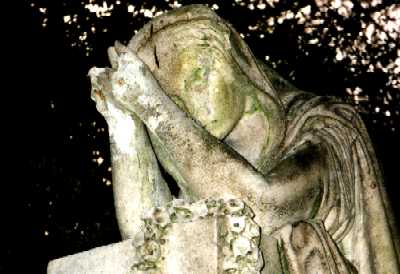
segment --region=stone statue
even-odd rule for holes
[[[141,218],[149,212],[161,212],[178,201],[186,205],[187,214],[192,215],[190,204],[206,208],[212,203],[245,204],[254,215],[254,221],[261,229],[260,239],[254,242],[262,255],[262,261],[255,255],[256,268],[244,270],[237,266],[223,267],[227,273],[314,273],[399,273],[398,250],[395,228],[372,147],[362,121],[353,108],[331,97],[320,97],[297,89],[255,58],[245,43],[231,26],[206,7],[194,5],[172,11],[155,18],[137,33],[126,47],[118,42],[108,52],[112,68],[92,68],[89,73],[92,84],[92,95],[98,110],[108,122],[110,136],[115,203],[120,230],[124,239],[133,239],[150,227]],[[160,172],[160,165],[173,177],[180,189],[180,200],[174,200]],[[157,267],[148,261],[144,270]],[[242,257],[259,251],[249,249]],[[195,215],[206,217],[207,212]]]

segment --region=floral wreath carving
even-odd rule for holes
[[[252,274],[259,273],[263,266],[262,252],[259,248],[260,238],[260,228],[253,220],[254,214],[250,208],[240,199],[231,199],[227,200],[219,199],[208,199],[200,200],[194,203],[189,203],[181,199],[174,199],[165,206],[153,208],[143,219],[143,229],[132,242],[136,250],[136,255],[132,269],[138,271],[148,271],[153,272],[160,268],[161,263],[165,258],[163,255],[168,231],[172,223],[185,223],[207,218],[224,217],[222,232],[219,242],[223,256],[223,263],[222,267],[225,273],[237,274],[242,273]]]

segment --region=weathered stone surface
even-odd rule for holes
[[[161,268],[142,272],[146,273],[185,274],[194,273],[199,274],[218,273],[218,248],[217,241],[218,237],[217,222],[217,218],[208,218],[210,219],[199,220],[195,222],[176,224],[172,225],[166,238],[165,250],[164,254],[165,258],[161,263]],[[129,239],[122,242],[92,249],[88,251],[65,257],[51,261],[48,266],[48,274],[114,274],[143,273],[139,271],[132,270],[136,251],[132,239]]]
[[[163,273],[227,273],[248,274],[259,273],[263,265],[263,258],[259,248],[260,238],[260,228],[253,220],[254,215],[252,211],[243,201],[237,199],[221,200],[207,199],[198,201],[194,203],[188,203],[181,199],[175,199],[164,207],[157,207],[150,211],[144,219],[143,233],[138,235],[135,243],[137,254],[133,267],[138,270],[157,270]]]
[[[163,207],[158,207],[148,212],[148,216],[143,219],[144,223],[143,231],[137,234],[135,238],[121,243],[98,248],[49,262],[48,274],[59,273],[160,273],[164,274],[209,273],[235,273],[242,274],[259,273],[263,264],[261,253],[258,247],[260,239],[260,228],[252,221],[253,213],[242,201],[232,199],[227,201],[206,199],[193,203],[188,203],[183,200],[174,200]]]
[[[170,274],[177,273],[205,273],[218,273],[218,249],[218,224],[216,218],[211,218],[188,223],[175,224],[169,233],[166,245],[166,256],[162,263],[162,273]]]
[[[221,200],[208,199],[198,201],[194,203],[188,203],[181,199],[175,199],[163,207],[153,208],[143,219],[143,228],[134,239],[129,239],[119,243],[93,249],[88,251],[51,261],[48,266],[48,274],[71,273],[81,274],[86,273],[122,274],[127,273],[192,274],[223,273],[234,273],[241,274],[260,273],[263,262],[260,251],[258,247],[260,239],[260,227],[253,221],[254,214],[243,202],[237,199]]]
[[[129,273],[133,260],[134,248],[132,244],[132,240],[125,240],[125,241],[118,243],[92,249],[88,251],[68,256],[51,261],[48,266],[47,273],[50,274],[124,274]]]

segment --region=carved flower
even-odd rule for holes
[[[248,238],[243,237],[239,237],[232,241],[232,249],[234,256],[244,256],[250,254],[252,250],[251,243]]]
[[[226,213],[227,214],[234,215],[238,214],[242,214],[242,210],[246,207],[245,206],[244,202],[238,199],[230,199],[230,201],[229,199],[225,205]]]
[[[252,220],[248,218],[247,224],[244,230],[243,235],[251,239],[252,238],[259,238],[260,234],[260,229],[258,225]]]
[[[230,231],[237,233],[241,233],[245,228],[246,225],[245,216],[229,216],[228,219],[228,223]]]
[[[159,244],[155,241],[148,241],[146,242],[145,242],[140,251],[141,251],[144,261],[156,263],[160,257],[161,256],[161,252]]]
[[[157,207],[153,209],[151,213],[151,216],[154,222],[158,225],[163,228],[167,226],[170,222],[170,216],[168,212],[165,208]]]
[[[177,223],[181,223],[188,222],[192,220],[192,213],[189,209],[185,208],[180,208],[176,207],[170,216],[172,222]]]
[[[234,257],[225,257],[223,263],[223,270],[227,273],[235,273],[238,268],[238,265]]]
[[[201,218],[207,216],[208,212],[209,212],[206,203],[203,201],[202,201],[192,204],[191,208],[193,215],[197,217],[197,218]]]

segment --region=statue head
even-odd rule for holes
[[[234,127],[243,114],[245,101],[245,94],[252,90],[257,90],[266,98],[264,102],[268,105],[268,120],[271,124],[269,128],[274,141],[269,144],[272,150],[281,139],[278,135],[284,131],[282,108],[279,98],[271,84],[244,41],[232,27],[207,7],[199,5],[190,5],[177,10],[170,11],[154,19],[137,33],[129,43],[128,48],[134,51],[146,63],[161,86],[171,99],[210,133],[219,139],[223,139]]]
[[[217,138],[222,139],[229,133],[240,118],[244,108],[244,98],[243,94],[251,85],[247,78],[241,73],[239,68],[226,49],[229,44],[229,36],[222,28],[217,29],[206,20],[198,20],[172,25],[153,35],[152,40],[147,46],[154,51],[153,55],[157,62],[153,72],[162,87],[171,98],[178,105],[209,132]]]

